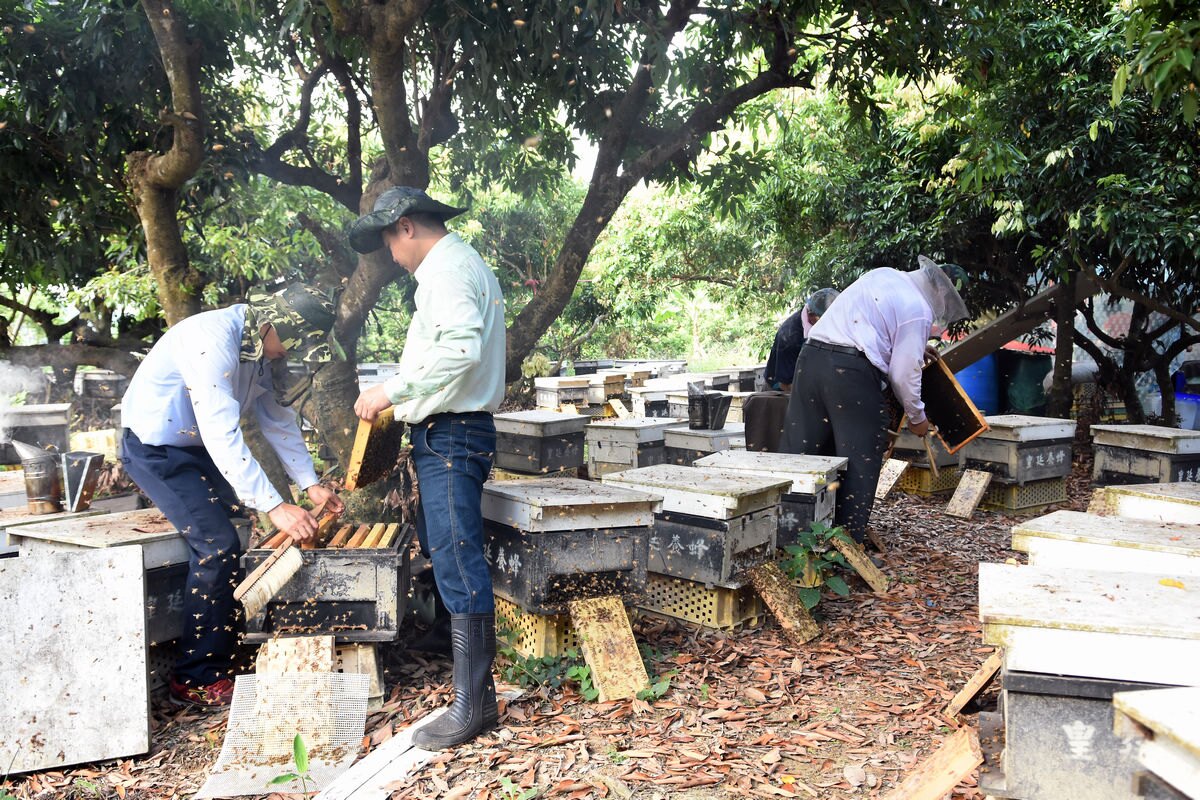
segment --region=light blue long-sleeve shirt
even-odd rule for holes
[[[452,412],[496,411],[504,395],[506,333],[504,321],[504,302],[497,279],[475,250],[454,233],[448,233],[434,245],[413,274],[418,284],[415,299],[416,310],[409,327],[398,373],[383,384],[386,395],[396,406],[395,417],[411,423],[419,422],[434,414]]]
[[[279,405],[275,399],[269,360],[242,362],[239,357],[247,306],[241,304],[192,316],[172,326],[154,346],[137,370],[122,400],[122,425],[135,433],[147,445],[203,446],[244,504],[267,512],[284,501],[248,448],[240,426],[242,411],[253,408],[265,437],[279,457],[290,478],[303,490],[319,481],[301,434],[295,412]]]

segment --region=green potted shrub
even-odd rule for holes
[[[797,583],[799,597],[809,610],[819,603],[822,589],[827,588],[840,596],[849,595],[849,587],[838,573],[840,568],[849,568],[845,558],[834,545],[833,540],[838,537],[844,542],[852,541],[842,527],[831,527],[822,522],[814,522],[808,531],[800,531],[795,544],[784,547],[785,555],[780,564],[785,573]]]

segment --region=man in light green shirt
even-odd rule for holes
[[[445,714],[414,732],[413,744],[426,749],[444,749],[466,742],[497,723],[497,706],[491,668],[495,653],[494,601],[490,571],[483,552],[482,487],[491,469],[496,439],[492,416],[504,394],[505,350],[504,304],[498,281],[475,250],[444,227],[445,220],[463,211],[431,199],[424,191],[410,187],[394,187],[379,195],[372,212],[354,222],[348,235],[353,249],[365,254],[386,246],[394,261],[417,279],[416,310],[408,331],[398,373],[387,382],[363,392],[355,403],[355,414],[368,422],[394,404],[396,417],[409,423],[421,502],[417,523],[422,549],[430,557],[438,590],[450,614],[455,699]]]

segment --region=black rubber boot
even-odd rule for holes
[[[494,727],[498,717],[495,687],[491,669],[496,652],[495,621],[494,614],[464,614],[451,616],[451,641],[454,661],[453,670],[455,697],[450,707],[444,714],[415,731],[412,740],[415,746],[429,750],[443,750],[468,742],[484,731]]]

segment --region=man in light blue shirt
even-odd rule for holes
[[[354,406],[359,417],[369,421],[394,404],[396,417],[409,423],[421,504],[417,524],[422,547],[431,559],[437,588],[450,614],[451,647],[454,660],[455,700],[445,714],[414,732],[413,743],[425,749],[444,749],[464,743],[497,723],[497,705],[491,668],[496,646],[491,574],[483,552],[482,487],[491,469],[496,439],[492,416],[503,398],[505,361],[504,305],[498,281],[474,249],[444,227],[444,221],[463,211],[432,199],[423,191],[410,187],[392,187],[379,196],[371,213],[359,218],[350,229],[350,243],[358,252],[369,253],[386,246],[393,260],[417,280],[416,309],[408,331],[398,373],[387,382],[363,392]]]
[[[253,410],[265,436],[291,478],[316,505],[327,501],[335,511],[343,506],[335,494],[319,483],[293,411],[279,405],[274,394],[270,361],[292,356],[311,362],[329,360],[331,353],[326,339],[334,321],[333,306],[325,296],[295,283],[275,293],[251,292],[248,303],[196,314],[172,326],[154,346],[136,372],[122,400],[122,461],[128,474],[185,537],[191,553],[183,603],[184,630],[178,662],[168,684],[173,701],[204,706],[228,705],[233,690],[230,674],[236,641],[237,606],[233,597],[241,545],[230,517],[241,516],[239,502],[268,513],[272,523],[299,542],[314,536],[317,524],[310,513],[282,498],[248,448],[240,426],[242,412]]]

